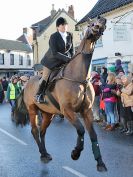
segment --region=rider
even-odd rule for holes
[[[41,61],[41,63],[43,66],[43,73],[42,77],[40,81],[41,82],[36,96],[36,101],[39,103],[44,103],[45,101],[43,97],[43,96],[45,93],[47,78],[48,80],[49,75],[54,68],[57,67],[61,66],[61,65],[66,63],[70,61],[72,56],[73,56],[73,43],[72,34],[68,32],[67,33],[68,25],[68,24],[65,18],[61,17],[59,17],[56,22],[57,32],[53,33],[50,37],[49,44],[49,48],[45,55],[44,56]]]

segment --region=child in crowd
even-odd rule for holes
[[[115,115],[115,111],[117,99],[115,94],[112,91],[116,90],[115,78],[115,74],[113,73],[109,73],[107,78],[107,82],[106,84],[102,86],[102,91],[103,97],[105,104],[105,111],[107,118],[107,124],[105,128],[105,130],[107,130],[111,131],[115,129],[115,119],[116,121]]]

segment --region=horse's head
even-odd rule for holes
[[[87,39],[89,39],[95,42],[95,41],[99,39],[99,38],[103,33],[106,28],[106,22],[107,20],[105,18],[98,16],[96,20],[93,20],[89,19],[88,24],[89,22],[88,28],[86,32],[85,37]]]

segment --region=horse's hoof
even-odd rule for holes
[[[40,159],[41,159],[42,162],[47,163],[52,160],[52,156],[49,154],[44,154],[46,155],[41,155]]]
[[[107,170],[107,169],[104,163],[102,164],[97,165],[97,171],[102,172],[106,172]]]
[[[78,160],[80,156],[81,152],[82,151],[79,151],[75,149],[76,150],[73,150],[71,154],[71,158],[74,160]]]

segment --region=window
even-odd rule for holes
[[[101,36],[97,41],[95,46],[96,48],[99,47],[103,47],[102,38]]]
[[[10,54],[10,65],[14,65],[14,54]]]
[[[0,52],[0,65],[4,65],[4,54],[1,54]]]
[[[92,67],[92,71],[97,71],[95,72],[101,73],[101,70],[103,66],[106,66],[103,64],[99,65],[93,65]]]
[[[31,66],[31,60],[30,55],[27,55],[27,65],[30,66]]]
[[[23,65],[23,56],[21,55],[19,55],[19,65]]]
[[[80,35],[80,40],[83,40],[84,36],[84,32],[81,32]]]

